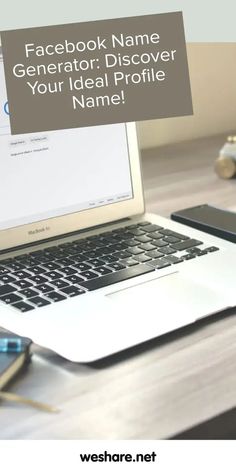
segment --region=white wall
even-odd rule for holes
[[[187,45],[189,66],[194,112],[194,116],[187,117],[171,118],[141,122],[138,124],[139,134],[142,148],[149,148],[199,137],[207,136],[229,131],[235,129],[236,134],[236,43],[191,43]]]

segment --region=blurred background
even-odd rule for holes
[[[162,119],[140,122],[138,126],[141,147],[145,149],[188,140],[201,137],[217,135],[226,132],[226,137],[229,131],[236,131],[236,43],[188,43],[187,48],[194,114],[194,116]]]

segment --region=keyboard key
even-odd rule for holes
[[[67,296],[72,297],[86,293],[84,290],[78,287],[74,286],[68,286],[70,287],[66,287],[62,289],[61,288],[61,292],[65,293]]]
[[[68,261],[70,260],[70,263],[66,264],[61,264],[62,265],[74,265],[75,263],[82,262],[86,261],[86,256],[85,258],[84,254],[80,254],[78,255],[73,257],[73,260],[71,259],[68,259]],[[61,259],[56,262],[60,263],[59,262],[61,263]]]
[[[104,253],[103,249],[97,249],[95,252],[95,258],[99,258],[103,256],[104,254]]]
[[[117,241],[121,241],[125,242],[125,241],[133,238],[133,235],[129,232],[121,232],[123,233],[116,234],[116,237]]]
[[[32,282],[24,280],[17,280],[19,281],[15,281],[14,284],[17,287],[23,289],[30,287],[33,285]]]
[[[162,239],[165,241],[169,243],[176,243],[181,241],[180,239],[173,236],[166,236]]]
[[[73,244],[70,240],[70,242],[63,243],[58,245],[59,248],[68,248],[72,247],[72,243]]]
[[[121,251],[114,254],[116,255],[118,259],[122,259],[127,258],[130,256],[129,252],[125,251]]]
[[[159,247],[163,247],[168,246],[168,243],[166,241],[159,239],[157,240],[152,241],[152,244],[159,248]]]
[[[171,230],[165,229],[159,231],[160,233],[166,236],[173,236],[181,240],[186,240],[190,239],[190,238],[186,236]]]
[[[79,246],[74,246],[74,248],[70,242],[70,246],[67,246],[65,250],[64,249],[64,253],[67,253],[69,255],[75,255],[79,253],[80,251],[81,253]]]
[[[105,238],[104,241],[108,244],[106,245],[111,245],[118,244],[121,240],[121,236],[119,237],[115,236],[111,236],[113,237]]]
[[[141,255],[137,255],[133,257],[135,260],[141,263],[143,263],[151,260],[152,258],[150,256],[143,254],[139,254]]]
[[[203,244],[202,242],[194,239],[189,239],[182,242],[171,245],[172,248],[178,251],[179,249],[179,251],[187,249],[191,247],[197,246]]]
[[[82,279],[84,278],[77,276],[79,275],[72,275],[67,277],[66,276],[65,280],[70,282],[74,284],[78,284],[85,279]]]
[[[37,251],[32,251],[27,255],[34,257],[35,257],[39,256],[44,255],[44,250],[35,250]],[[49,248],[46,250],[50,251],[51,249],[55,249],[53,248]]]
[[[149,233],[149,234],[151,238],[156,240],[164,238],[163,237],[163,235],[157,232],[151,232],[153,233]]]
[[[88,280],[98,277],[98,274],[94,273],[96,272],[90,271],[83,271],[85,272],[81,272],[81,274],[79,275],[81,275]]]
[[[14,293],[8,293],[10,294],[6,294],[0,297],[0,300],[7,304],[11,304],[22,300],[22,297],[18,295],[17,295]]]
[[[129,239],[131,240],[126,240],[125,243],[127,246],[128,247],[132,247],[137,246],[137,241],[133,239]]]
[[[35,275],[39,275],[45,273],[46,271],[45,269],[39,266],[35,266],[33,267],[27,268],[29,272],[30,271],[32,276],[32,274]]]
[[[157,258],[163,257],[163,254],[157,250],[152,250],[154,251],[150,251],[147,253],[145,255],[150,257],[154,259]]]
[[[120,243],[110,246],[111,251],[113,252],[122,251],[127,249],[127,245],[124,243]]]
[[[101,248],[101,255],[106,255],[109,254],[107,255],[111,254],[111,251],[110,246],[106,247]]]
[[[197,256],[202,256],[208,254],[208,251],[207,250],[204,250],[200,251],[198,254],[197,252]]]
[[[138,224],[131,224],[133,225],[129,225],[124,228],[127,229],[129,230],[130,229],[135,229],[139,228]]]
[[[47,256],[50,256],[54,258],[54,261],[56,258],[63,257],[67,257],[68,253],[64,249],[59,247],[60,246],[54,246],[56,247],[51,247],[44,250],[44,254]]]
[[[90,264],[92,268],[94,268],[99,267],[104,265],[104,261],[101,259],[93,259],[89,261],[89,266]]]
[[[49,270],[49,271],[53,270],[60,269],[60,265],[54,262],[47,262],[49,263],[42,264],[43,268]]]
[[[197,255],[201,252],[201,249],[198,247],[194,247],[187,249],[186,252],[189,253]]]
[[[105,246],[106,246],[106,244],[105,239],[101,238],[100,236],[96,236],[96,237],[97,238],[92,240],[96,243],[96,247],[101,248]],[[92,238],[94,238],[93,236]]]
[[[31,303],[36,306],[38,307],[42,307],[50,304],[51,303],[47,300],[38,296],[36,297],[32,297],[34,298],[29,299],[30,303]]]
[[[15,271],[20,271],[25,269],[25,266],[17,262],[9,262],[11,263],[7,264],[7,266],[10,270]]]
[[[49,272],[48,272],[45,274],[47,278],[48,277],[51,280],[55,280],[59,278],[62,278],[62,274],[56,271],[51,271]]]
[[[53,254],[54,258],[54,261],[61,258],[71,258],[72,256],[68,251],[66,250],[60,249],[60,251],[57,251],[59,252]],[[76,254],[74,255],[73,256],[73,258],[76,257],[77,254]]]
[[[91,269],[91,266],[85,263],[77,263],[79,264],[74,264],[73,267],[74,267],[79,271],[83,271]]]
[[[5,283],[10,283],[16,281],[16,278],[9,275],[10,274],[6,274],[1,276],[0,277],[0,282]]]
[[[48,289],[43,293],[48,293],[50,291],[54,290],[55,287],[59,289],[66,287],[70,285],[69,283],[63,280],[59,279],[58,279],[54,281],[50,281],[51,288],[50,286],[48,291]]]
[[[73,275],[77,273],[77,271],[76,270],[72,268],[67,266],[68,267],[65,267],[61,268],[60,272],[64,275]]]
[[[39,292],[33,289],[29,288],[28,289],[24,289],[18,292],[21,295],[27,298],[30,298],[38,295],[39,293]]]
[[[207,253],[208,252],[214,252],[219,250],[219,248],[217,247],[212,246],[208,248],[206,248]]]
[[[11,271],[5,267],[0,266],[0,275],[4,275],[9,273]]]
[[[62,249],[57,246],[52,246],[54,247],[50,247],[44,250],[45,254],[54,255],[64,254],[63,249]],[[63,258],[63,255],[62,256]]]
[[[38,285],[41,284],[47,283],[48,281],[48,279],[40,275],[32,277],[30,277],[29,280],[34,283]]]
[[[5,284],[7,285],[0,286],[0,297],[4,296],[5,295],[13,292],[17,290],[16,288],[9,284]]]
[[[144,221],[142,221],[138,223],[138,226],[145,226],[150,225],[150,222]]]
[[[50,300],[54,302],[58,302],[66,299],[66,296],[63,295],[57,292],[50,292],[46,294],[45,293],[45,297]]]
[[[119,263],[111,263],[113,264],[109,264],[108,267],[109,268],[114,269],[112,270],[118,271],[125,268],[125,266],[123,264]]]
[[[148,243],[142,243],[144,244],[140,244],[139,247],[141,249],[145,251],[155,250],[154,249],[156,248],[155,245]]]
[[[39,265],[38,261],[34,258],[30,257],[29,258],[26,254],[23,259],[23,255],[21,259],[18,258],[21,256],[18,256],[14,258],[14,262],[18,262],[22,264],[24,269],[28,269],[28,267],[37,265],[37,264]]]
[[[138,247],[131,247],[133,248],[128,248],[127,250],[130,254],[135,255],[140,254],[144,252],[144,250],[143,250]]]
[[[145,264],[138,264],[138,265],[121,270],[95,279],[82,282],[81,285],[89,290],[95,290],[101,288],[132,278],[152,272],[155,269]]]
[[[98,267],[100,268],[96,268],[95,271],[101,275],[105,275],[110,273],[113,271],[106,267]]]
[[[19,272],[14,272],[13,274],[16,278],[21,279],[23,279],[31,277],[32,274],[30,272],[26,271],[17,271]]]
[[[154,224],[148,224],[150,225],[145,225],[145,227],[143,228],[145,232],[154,232],[162,229],[163,228],[159,226]]]
[[[17,302],[19,303],[12,304],[12,308],[13,307],[21,311],[22,313],[27,312],[34,309],[34,306],[27,304],[29,303],[21,302]]]
[[[25,267],[23,268],[29,269],[27,268],[33,267],[38,264],[37,260],[32,258],[31,260],[30,258],[26,260],[23,263]]]
[[[141,236],[135,237],[135,240],[141,243],[146,243],[151,241],[151,238],[149,236],[143,235]]]
[[[164,268],[170,266],[171,264],[171,263],[167,261],[169,260],[159,259],[157,259],[153,260],[147,263],[153,267],[157,268],[158,269]]]
[[[176,253],[177,252],[173,249],[167,246],[168,247],[161,247],[158,249],[160,253],[161,252],[163,254],[168,255]]]
[[[118,257],[116,257],[116,255],[109,255],[101,257],[102,262],[103,260],[103,265],[104,263],[107,264],[111,263],[116,262],[118,261]]]
[[[129,233],[130,233],[135,236],[141,236],[145,234],[144,231],[143,231],[140,229],[129,229]],[[146,232],[146,229],[147,227],[144,228]]]
[[[71,246],[70,248],[66,248],[63,252],[69,256],[76,256],[76,254],[78,254],[82,252],[80,245],[74,245],[74,247]],[[86,249],[90,249],[90,245],[89,247]]]
[[[70,258],[65,258],[57,259],[57,264],[61,266],[61,267],[65,266],[69,266],[74,264],[75,262],[75,260],[79,262],[83,262],[80,260],[79,261],[77,255],[74,259],[76,260],[68,259]],[[80,257],[81,259],[81,256]]]
[[[12,260],[16,261],[23,261],[23,264],[25,264],[25,260],[29,259],[29,255],[27,254],[23,254],[19,255],[15,257],[13,257],[15,258],[11,260],[14,261]]]
[[[130,227],[128,226],[122,228],[118,228],[112,231],[113,234],[122,234]]]
[[[49,292],[53,290],[53,286],[56,282],[60,281],[59,280],[57,281],[49,282],[52,284],[50,285],[46,283],[40,284],[41,285],[36,285],[36,289],[41,293],[45,293]]]
[[[36,265],[46,264],[49,263],[54,260],[54,257],[52,256],[45,255],[43,256],[38,256],[37,258],[33,258],[32,261],[34,261]]]
[[[182,258],[184,260],[190,260],[195,258],[197,256],[194,254],[190,254],[190,253],[186,255],[183,255]]]
[[[165,260],[163,261],[170,262],[172,264],[177,264],[183,262],[183,258],[181,258],[183,257],[179,258],[175,256],[170,255],[168,256],[163,258],[162,261]]]
[[[138,264],[138,261],[134,259],[136,258],[135,257],[139,257],[141,256],[140,254],[140,256],[134,256],[134,257],[134,258],[130,258],[124,259],[122,260],[122,264],[123,264],[128,267],[130,267]]]
[[[0,263],[1,266],[5,266],[15,260],[12,258],[6,258],[8,259],[1,260]]]
[[[86,259],[91,259],[96,258],[97,254],[97,252],[95,251],[85,251],[87,252],[83,252],[85,253],[83,254]]]

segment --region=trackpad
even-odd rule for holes
[[[127,312],[127,309],[132,312],[134,317],[140,316],[149,317],[153,315],[160,314],[170,315],[172,319],[179,316],[188,320],[192,321],[202,317],[221,310],[227,307],[227,302],[223,294],[216,291],[206,286],[179,273],[173,273],[168,275],[127,288],[108,294],[107,297],[121,306],[121,308]]]

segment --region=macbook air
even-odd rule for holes
[[[233,244],[156,215],[145,213],[138,145],[135,124],[120,124],[11,136],[2,56],[0,62],[0,310],[0,326],[20,335],[27,336],[40,345],[53,350],[68,359],[77,362],[91,362],[190,324],[202,318],[234,305],[236,301],[235,284],[236,253]]]

